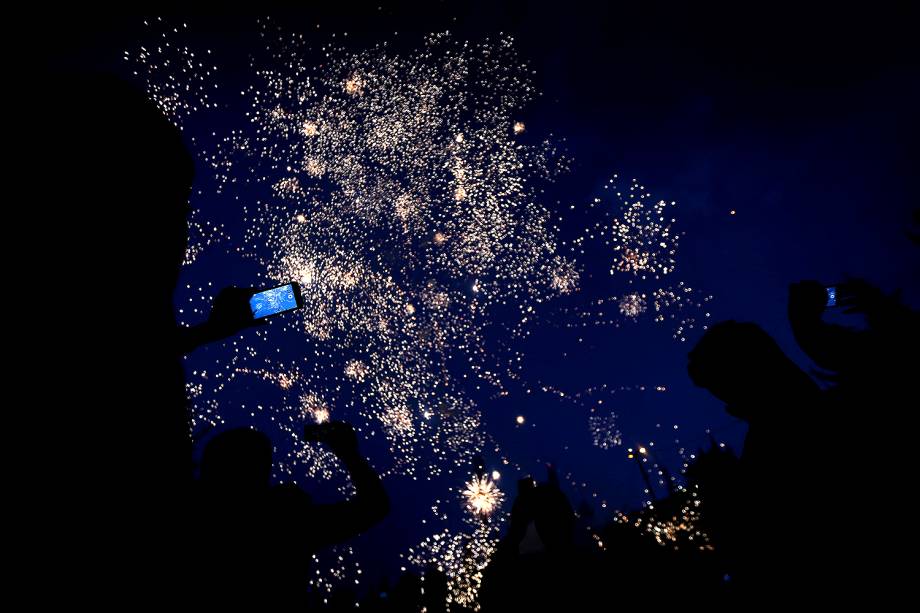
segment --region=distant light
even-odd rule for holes
[[[516,418],[516,422],[518,425],[522,425],[525,423],[525,419],[523,415],[518,415]]]
[[[491,475],[493,480],[496,481],[500,479],[501,475],[499,471],[495,470],[493,470]]]

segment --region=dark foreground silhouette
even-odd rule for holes
[[[47,364],[48,374],[40,392],[40,406],[34,413],[36,432],[48,433],[34,470],[44,484],[53,483],[54,499],[43,493],[32,517],[43,526],[35,532],[49,544],[41,563],[61,569],[59,586],[41,595],[110,607],[169,601],[184,578],[177,561],[186,544],[178,528],[186,524],[185,499],[192,477],[191,442],[185,404],[185,391],[172,297],[185,251],[189,194],[194,167],[177,131],[142,94],[111,77],[96,75],[52,75],[34,90],[36,156],[31,162],[43,170],[34,201],[21,203],[40,231],[35,240],[35,300],[31,302],[36,324],[28,329],[43,336],[31,343],[36,365]]]
[[[388,497],[376,473],[359,453],[357,439],[352,428],[341,421],[306,427],[305,438],[325,444],[338,457],[349,474],[355,493],[349,500],[331,504],[314,504],[310,496],[294,484],[271,486],[272,444],[265,435],[250,429],[238,429],[219,434],[206,447],[201,466],[201,476],[195,497],[194,516],[207,521],[206,529],[196,533],[195,561],[193,569],[198,594],[203,603],[264,606],[270,603],[303,604],[307,599],[306,583],[312,554],[327,546],[345,541],[378,523],[389,511]]]
[[[312,437],[330,446],[348,468],[359,495],[338,505],[311,505],[307,495],[291,487],[268,488],[269,442],[253,432],[227,433],[215,439],[205,456],[201,484],[193,482],[192,443],[186,403],[181,357],[203,344],[232,336],[255,324],[247,307],[251,289],[227,288],[218,295],[207,323],[191,328],[177,327],[173,295],[186,249],[188,202],[195,167],[178,131],[142,93],[108,75],[57,75],[35,87],[36,159],[54,158],[53,172],[39,185],[43,207],[29,210],[43,231],[34,262],[45,266],[32,280],[50,280],[29,309],[44,342],[33,343],[35,365],[53,359],[54,368],[29,431],[50,433],[43,445],[54,453],[44,454],[33,472],[50,476],[55,484],[53,499],[41,492],[29,518],[42,526],[28,555],[36,567],[54,566],[63,569],[57,596],[107,607],[172,606],[181,599],[200,597],[214,603],[265,588],[262,599],[288,593],[282,580],[297,575],[296,585],[304,585],[303,564],[314,550],[362,531],[387,512],[386,497],[373,471],[357,454],[352,431],[341,423],[311,430]],[[297,545],[273,536],[274,551],[259,537],[282,525],[301,527]],[[266,476],[257,486],[255,475]]]

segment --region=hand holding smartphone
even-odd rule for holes
[[[295,282],[257,292],[250,288],[226,287],[215,297],[207,322],[190,328],[179,327],[177,346],[180,352],[188,353],[205,344],[222,340],[239,333],[247,328],[265,324],[266,318],[301,307],[303,305],[299,287]]]

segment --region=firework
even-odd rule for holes
[[[498,526],[481,521],[472,532],[453,532],[446,530],[429,536],[416,546],[409,549],[408,558],[409,562],[422,569],[432,565],[447,576],[447,586],[448,590],[447,603],[448,607],[455,603],[460,606],[476,611],[480,609],[477,597],[482,578],[482,572],[486,567],[498,543]]]
[[[351,360],[346,364],[344,372],[347,377],[359,383],[363,382],[368,373],[368,367],[362,362],[358,360]]]
[[[634,293],[624,296],[619,302],[619,312],[625,317],[635,320],[638,316],[646,311],[646,304],[645,296],[638,293]]]
[[[467,506],[473,513],[484,516],[490,515],[502,502],[504,495],[490,478],[483,476],[473,476],[472,480],[467,483],[463,493]]]
[[[614,413],[607,414],[593,414],[589,416],[589,426],[592,436],[593,444],[603,449],[609,449],[615,446],[622,445],[622,434],[617,425],[618,421],[618,416]]]
[[[328,406],[317,396],[313,394],[306,394],[301,397],[301,415],[305,420],[314,422],[319,424],[328,422],[330,419],[330,412]]]
[[[653,503],[632,516],[618,512],[615,516],[615,522],[629,526],[654,539],[658,545],[675,549],[683,547],[694,548],[703,551],[712,551],[713,547],[708,533],[703,529],[701,519],[701,500],[695,487],[691,488],[677,487],[675,492],[663,504],[669,508],[658,508]]]
[[[553,271],[550,284],[551,288],[561,294],[569,294],[577,290],[579,275],[577,270],[573,261],[558,258],[557,263]]]

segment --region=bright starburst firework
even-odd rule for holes
[[[324,423],[330,421],[330,412],[328,406],[317,396],[313,394],[307,394],[301,397],[301,405],[302,415],[305,420],[317,423]]]
[[[486,516],[490,515],[502,502],[504,495],[489,477],[474,475],[471,481],[467,483],[463,493],[468,508],[475,513],[479,515]]]

